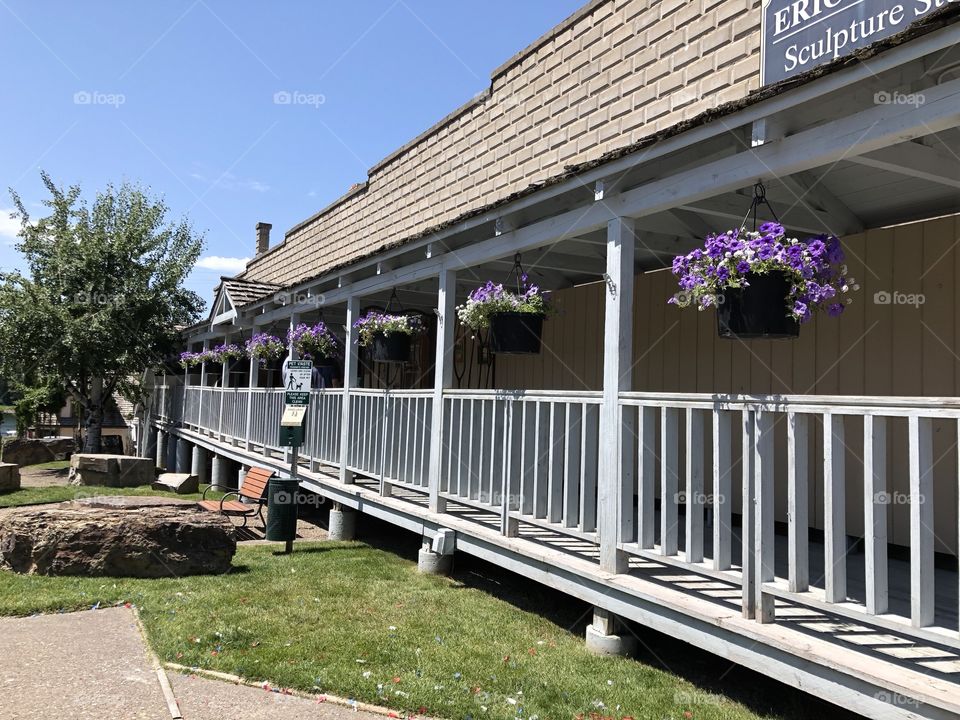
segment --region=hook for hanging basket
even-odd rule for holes
[[[516,279],[517,293],[522,295],[523,291],[522,284],[523,284],[524,272],[521,262],[521,253],[517,252],[514,257],[514,265],[511,271],[512,274],[514,274]]]
[[[397,293],[396,288],[393,288],[385,308],[385,313],[391,313],[392,307],[395,301],[396,305],[398,314],[401,314],[405,311],[400,300]]]
[[[780,222],[776,213],[766,196],[766,189],[762,182],[758,181],[754,186],[754,194],[749,208],[740,227],[741,231],[745,229],[748,219],[752,214],[753,224],[753,230],[757,231],[757,212],[760,205],[765,205],[776,222]]]

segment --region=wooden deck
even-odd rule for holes
[[[490,561],[634,621],[870,717],[881,718],[954,718],[960,716],[960,651],[946,642],[924,641],[867,619],[846,617],[833,605],[828,609],[777,598],[775,623],[762,623],[742,617],[738,569],[720,572],[680,565],[677,558],[631,557],[627,573],[611,574],[600,569],[598,546],[593,541],[521,521],[517,538],[502,535],[499,513],[450,500],[444,513],[430,512],[428,492],[393,485],[385,496],[379,481],[359,476],[353,484],[342,484],[331,465],[311,472],[308,463],[300,467],[301,486],[332,500],[429,538],[442,527],[455,530],[458,550]],[[282,473],[289,469],[277,452],[262,455],[190,430],[172,429],[175,435],[245,464],[263,465]],[[956,572],[938,569],[937,585],[955,589],[938,604],[938,623],[956,623]],[[891,609],[909,604],[907,564],[891,560]],[[778,565],[785,561],[785,538],[777,536]],[[852,575],[857,575],[857,549],[849,554]],[[822,546],[811,543],[811,557],[822,556]],[[851,581],[851,594],[863,593],[862,587]],[[815,596],[817,572],[811,573]]]

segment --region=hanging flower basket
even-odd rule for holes
[[[189,351],[185,351],[179,354],[179,362],[182,367],[186,369],[197,365],[200,361],[198,358],[199,354]]]
[[[540,314],[521,312],[498,312],[490,315],[490,342],[492,352],[500,354],[539,354],[541,350],[541,343],[544,315]]]
[[[278,337],[270,335],[266,333],[256,333],[246,343],[245,347],[247,355],[253,360],[258,360],[261,364],[271,359],[278,359],[285,353],[286,347]]]
[[[800,322],[785,312],[785,298],[790,294],[791,284],[788,274],[774,271],[764,275],[752,273],[745,277],[746,284],[740,288],[732,288],[724,292],[723,301],[717,305],[718,336],[725,338],[758,339],[798,338]]]
[[[216,346],[213,350],[209,351],[210,359],[215,362],[222,363],[228,362],[242,358],[246,356],[246,351],[238,345],[232,344],[223,344]]]
[[[722,338],[797,338],[800,325],[810,321],[818,309],[833,317],[839,316],[851,299],[845,296],[860,288],[848,274],[839,240],[833,236],[817,236],[803,241],[786,237],[782,224],[772,222],[761,225],[758,231],[731,230],[724,234],[707,236],[704,246],[673,260],[673,274],[678,277],[680,289],[668,302],[682,307],[695,306],[700,310],[718,307],[718,331]]]
[[[397,332],[388,334],[381,332],[377,332],[373,336],[370,346],[371,356],[374,361],[390,363],[404,363],[410,361],[411,351],[411,335]]]
[[[319,365],[330,365],[335,363],[335,359],[340,355],[340,341],[329,329],[324,322],[320,322],[312,326],[301,323],[287,333],[288,342],[292,342],[300,356],[308,356]]]
[[[373,360],[382,362],[401,363],[409,361],[411,352],[411,337],[422,331],[422,322],[417,315],[393,314],[371,310],[352,325],[358,334],[357,342],[360,347],[369,348]]]
[[[471,292],[465,304],[457,307],[458,318],[462,324],[476,332],[489,329],[491,350],[495,353],[506,354],[538,354],[541,350],[543,321],[550,309],[549,295],[535,285],[528,285],[528,276],[520,269],[518,257],[516,266],[518,286],[517,293],[506,290],[502,284],[496,284],[490,281]]]

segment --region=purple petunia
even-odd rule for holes
[[[845,256],[839,240],[832,236],[816,236],[803,241],[787,238],[782,224],[772,222],[761,225],[758,232],[732,231],[707,237],[702,248],[696,248],[686,255],[674,258],[671,267],[681,290],[667,302],[683,307],[694,305],[701,309],[712,307],[726,290],[748,287],[750,275],[777,272],[785,274],[792,283],[784,305],[786,313],[801,322],[809,321],[816,310],[822,310],[835,317],[843,311],[842,296],[858,288],[851,278],[845,277],[846,269],[841,266]]]

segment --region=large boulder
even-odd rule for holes
[[[19,490],[21,486],[19,469],[18,465],[10,463],[0,463],[0,493],[2,493]]]
[[[78,453],[71,457],[70,484],[79,486],[134,487],[152,484],[156,477],[155,463],[149,458],[104,454],[86,454]]]
[[[35,439],[19,438],[7,441],[3,446],[2,461],[22,466],[44,463],[68,459],[77,447],[74,439],[65,437],[52,437]]]
[[[201,574],[220,574],[229,571],[236,547],[233,527],[227,519],[214,513],[200,511],[195,503],[167,498],[99,498],[89,502],[65,503],[54,508],[16,511],[0,517],[0,567],[20,573],[47,575],[136,577],[142,578],[173,577]]]

